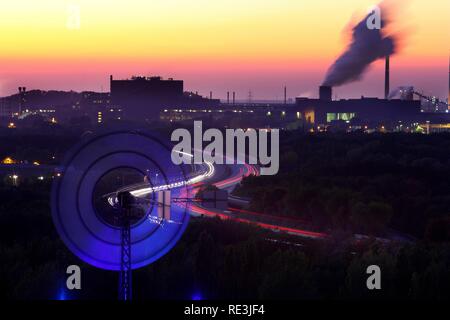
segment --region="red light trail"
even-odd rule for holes
[[[310,231],[297,228],[293,228],[255,221],[248,219],[235,216],[222,212],[201,207],[195,203],[191,203],[189,207],[190,211],[196,214],[211,217],[217,217],[223,220],[228,220],[255,225],[262,228],[276,232],[285,232],[289,234],[305,237],[316,239],[324,239],[328,237],[328,235],[324,233]],[[223,188],[228,187],[241,181],[243,177],[246,177],[250,175],[258,175],[258,170],[251,165],[245,164],[245,171],[243,166],[236,175],[222,181],[214,183],[214,187]],[[255,216],[260,216],[277,218],[281,218],[297,222],[302,222],[302,220],[289,217],[283,217],[268,215],[270,214],[259,213],[241,209],[229,208],[228,210],[233,212],[247,214]],[[193,197],[198,192],[202,183],[198,183],[190,187],[192,188],[189,192]],[[181,197],[187,196],[185,193]]]

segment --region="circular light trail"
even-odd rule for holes
[[[136,196],[155,204],[157,186],[164,186],[172,190],[172,197],[176,197],[186,186],[177,182],[170,182],[183,176],[183,181],[188,181],[185,174],[187,167],[174,165],[171,160],[171,149],[154,136],[143,132],[125,130],[100,135],[83,142],[71,150],[63,162],[60,176],[55,179],[52,192],[52,217],[58,233],[68,248],[82,260],[96,267],[109,270],[120,270],[121,252],[120,229],[109,224],[99,217],[91,199],[98,181],[108,172],[121,168],[131,168],[144,174],[148,171],[158,175],[159,185],[151,177],[145,190],[137,190]],[[170,220],[166,223],[155,223],[154,217],[158,217],[159,205],[153,205],[146,214],[149,219],[144,219],[131,227],[132,269],[136,269],[154,262],[168,252],[180,238],[190,218],[185,206],[170,206]]]

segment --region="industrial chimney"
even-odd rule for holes
[[[26,87],[18,87],[19,93],[19,115],[22,114],[23,106],[24,106],[25,98]]]
[[[332,87],[330,86],[320,86],[319,91],[319,99],[321,100],[328,101],[332,101]]]
[[[388,55],[386,56],[385,67],[385,99],[388,99],[390,91],[390,56]]]

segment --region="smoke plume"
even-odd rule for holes
[[[367,27],[367,20],[372,14],[368,14],[362,21],[352,28],[352,39],[345,52],[340,55],[340,56],[328,70],[323,85],[330,86],[338,86],[355,81],[360,80],[371,64],[377,60],[396,53],[397,44],[396,46],[397,39],[393,36],[386,36],[383,34],[387,24],[385,17],[387,14],[387,6],[382,6],[381,17],[381,29],[374,29],[372,30]]]

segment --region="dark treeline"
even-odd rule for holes
[[[194,296],[212,299],[234,298],[293,299],[450,299],[450,244],[424,242],[409,244],[396,243],[384,244],[371,239],[357,243],[351,238],[337,238],[321,241],[307,240],[269,232],[252,226],[211,219],[199,218],[191,220],[189,227],[177,246],[163,258],[149,266],[133,272],[135,299],[190,299]],[[52,224],[48,199],[50,184],[46,182],[24,182],[17,188],[6,185],[0,185],[0,227],[0,297],[8,299],[116,299],[118,278],[117,273],[95,269],[80,261],[68,251],[58,237]],[[77,263],[82,269],[82,290],[78,292],[65,291],[66,267]],[[382,291],[375,292],[366,290],[366,267],[371,264],[378,264],[382,270]]]
[[[341,134],[308,135],[292,132],[284,132],[280,140],[280,173],[274,176],[248,177],[235,192],[252,198],[251,209],[272,214],[296,216],[311,222],[311,227],[322,230],[385,236],[392,233],[396,234],[405,233],[421,239],[425,238],[436,241],[450,241],[450,148],[450,134],[429,135],[409,134]]]
[[[17,161],[27,161],[31,163],[37,161],[43,164],[57,164],[63,157],[64,153],[78,141],[82,136],[83,132],[75,132],[77,133],[63,131],[60,129],[54,128],[50,133],[37,130],[23,130],[19,133],[12,131],[0,132],[0,161],[7,157],[10,157]]]
[[[449,193],[450,135],[309,135],[290,132],[282,135],[280,174],[274,177],[249,177],[236,192],[253,198],[252,209],[273,214],[297,216],[309,221],[312,228],[328,231],[330,240],[314,241],[269,232],[252,226],[210,219],[192,219],[186,233],[172,251],[155,263],[134,272],[134,299],[190,299],[195,296],[204,298],[335,299],[450,299]],[[13,187],[9,178],[1,177],[0,185],[0,296],[9,299],[117,299],[117,273],[99,270],[85,264],[68,251],[59,238],[52,224],[49,205],[51,178],[40,181],[33,177],[21,177],[19,187]],[[43,138],[36,135],[12,136],[0,139],[2,155],[30,161],[47,159],[55,153],[62,155],[81,135]],[[65,291],[66,267],[75,263],[82,267],[82,291],[76,292]],[[366,267],[373,263],[382,268],[382,290],[374,292],[366,289]],[[355,241],[353,233],[387,236],[398,235],[402,241],[381,242],[374,239]],[[408,233],[418,238],[417,242],[405,242],[401,233]]]

